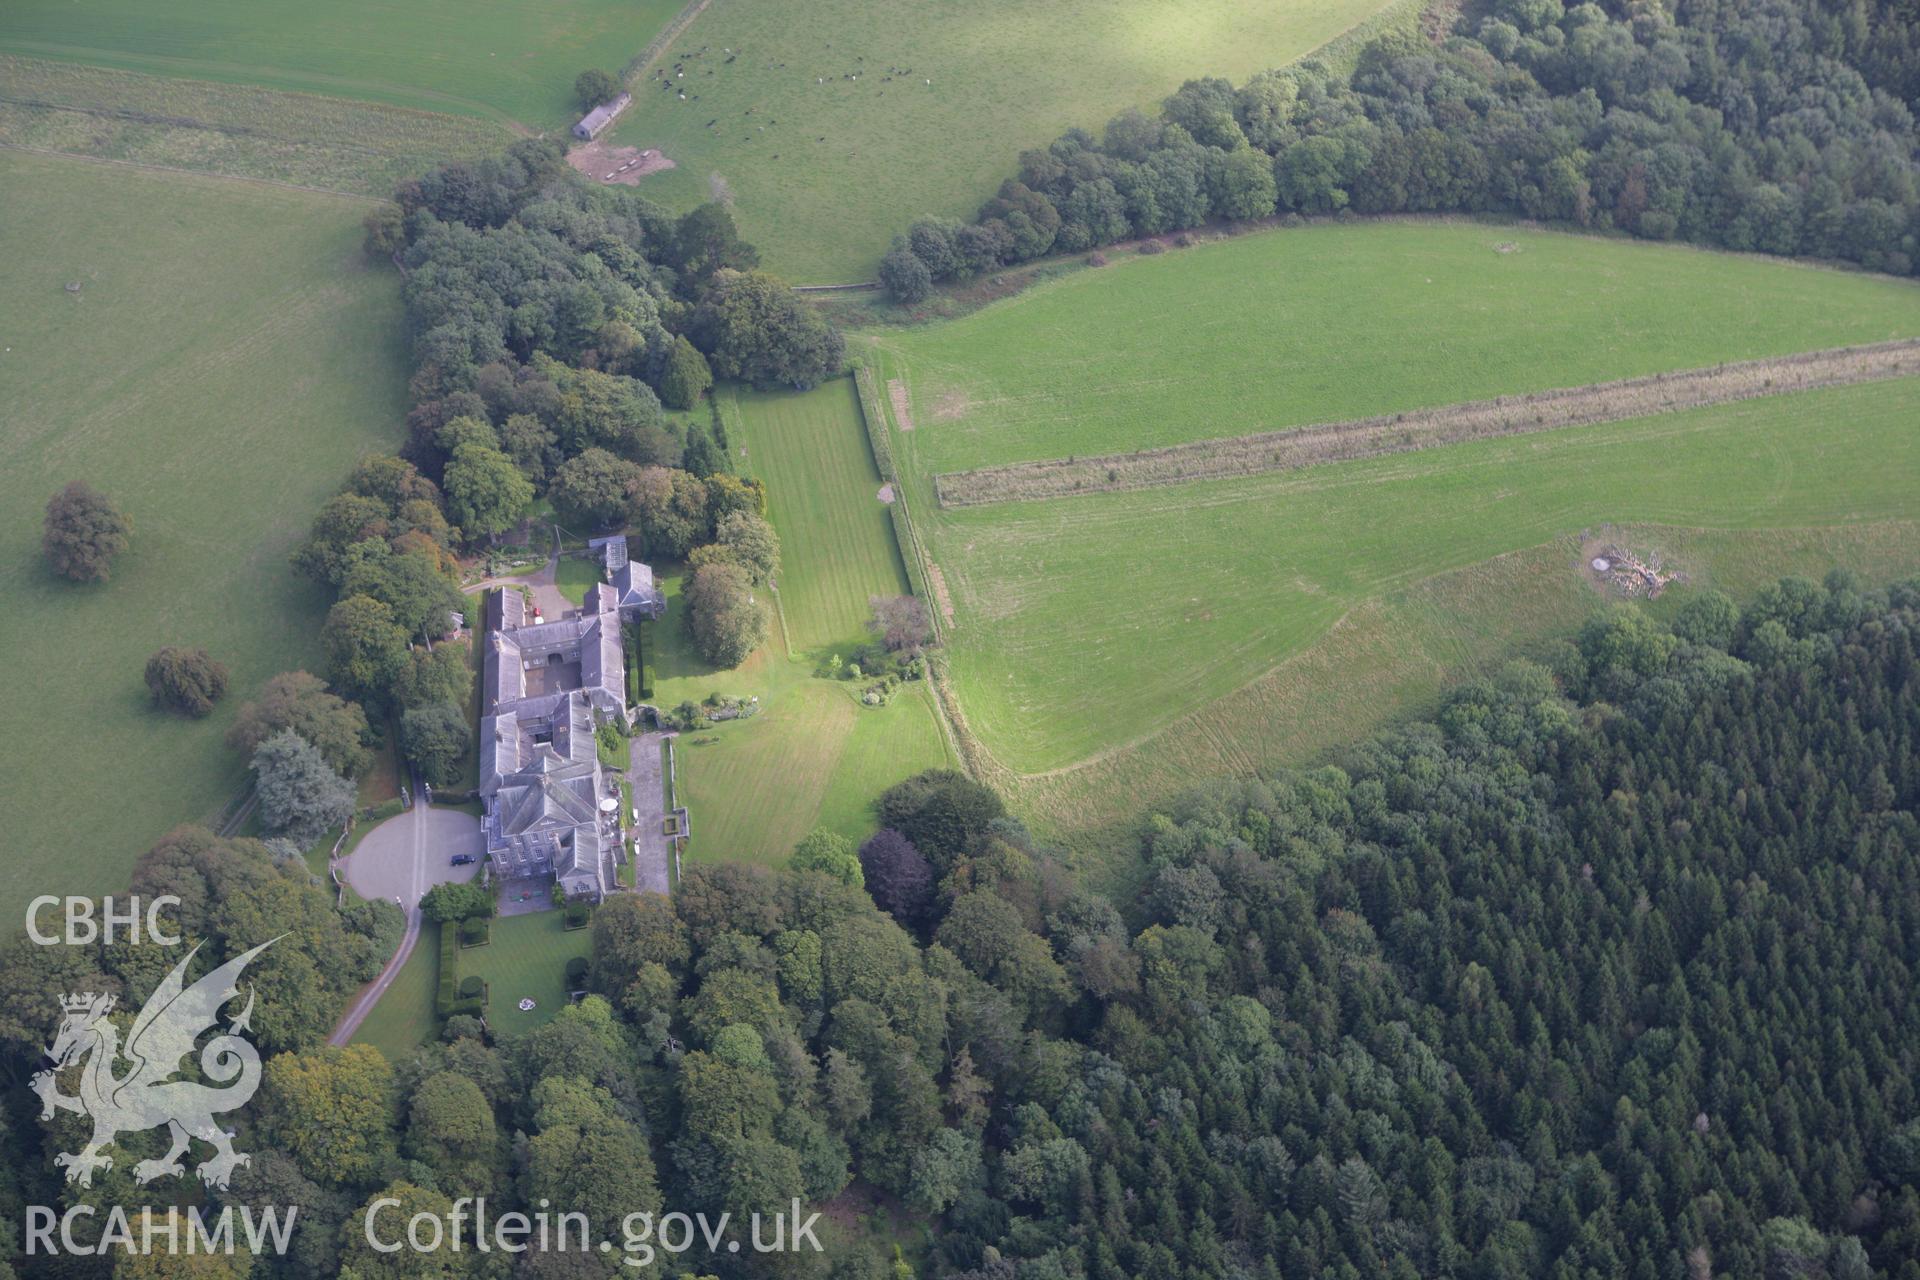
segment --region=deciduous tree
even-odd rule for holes
[[[806,389],[841,371],[845,361],[844,341],[838,330],[801,304],[784,282],[764,273],[722,270],[702,298],[691,319],[690,331],[696,344],[707,354],[716,375],[750,382],[757,387]]]
[[[765,608],[756,597],[746,570],[733,564],[710,564],[697,569],[683,594],[696,646],[706,660],[718,667],[736,667],[766,639],[768,625]]]
[[[924,301],[932,291],[933,277],[928,267],[905,242],[897,244],[883,257],[878,270],[879,282],[895,302],[908,305]]]
[[[556,468],[548,493],[562,519],[585,530],[597,530],[611,525],[625,513],[630,489],[640,474],[640,467],[601,448],[591,446]]]
[[[205,649],[169,645],[155,652],[146,663],[144,678],[155,706],[196,718],[207,716],[227,689],[228,675],[225,666],[211,658]]]
[[[42,549],[54,573],[77,582],[108,581],[113,560],[128,548],[133,524],[109,499],[80,480],[70,483],[48,501],[43,529]]]
[[[863,872],[863,883],[877,906],[906,928],[917,929],[924,923],[932,903],[934,876],[931,865],[904,835],[891,828],[884,828],[860,846],[859,857]]]
[[[349,777],[358,777],[366,768],[370,757],[366,744],[369,726],[362,708],[329,692],[321,679],[305,671],[283,672],[267,681],[257,698],[242,705],[226,738],[229,745],[249,758],[266,738],[281,730],[291,730],[318,749],[332,769]]]
[[[585,111],[613,100],[620,92],[619,83],[612,74],[600,69],[590,68],[579,73],[574,83],[574,92],[581,109]]]
[[[780,541],[771,524],[762,517],[751,512],[739,511],[720,518],[716,529],[715,544],[726,549],[737,564],[746,569],[754,584],[766,585],[778,571],[780,564]]]
[[[710,528],[707,485],[698,478],[677,468],[646,467],[635,476],[628,491],[628,516],[647,555],[679,561],[706,537]]]
[[[912,595],[875,596],[868,601],[872,612],[868,627],[890,651],[918,655],[931,641],[933,636],[931,616],[924,601]]]
[[[448,514],[469,540],[490,537],[513,527],[534,495],[532,484],[514,460],[501,450],[482,443],[468,443],[454,449],[442,480],[448,500]]]
[[[464,1195],[481,1195],[497,1188],[505,1171],[505,1150],[486,1097],[471,1079],[452,1071],[442,1071],[426,1076],[415,1088],[409,1103],[406,1137],[406,1153],[433,1168],[447,1191]]]
[[[796,869],[823,872],[848,885],[860,888],[864,882],[862,863],[851,842],[839,834],[816,827],[796,845],[789,864]]]
[[[336,603],[329,612],[320,637],[330,682],[358,701],[383,709],[390,705],[393,686],[408,662],[407,633],[395,623],[392,608],[368,595],[352,595]]]
[[[713,376],[705,357],[682,335],[675,335],[655,387],[662,402],[668,409],[690,410],[712,386]]]
[[[353,1187],[371,1183],[394,1153],[393,1138],[389,1126],[393,1103],[393,1072],[380,1052],[367,1044],[279,1054],[266,1062],[258,1107],[260,1129],[270,1146],[292,1157],[306,1176],[324,1185]]]
[[[418,769],[425,780],[436,786],[449,786],[460,780],[463,762],[473,745],[465,711],[448,702],[433,702],[404,710],[400,722],[401,746],[406,759]]]

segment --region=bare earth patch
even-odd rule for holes
[[[630,147],[617,147],[603,141],[596,141],[571,149],[566,156],[568,164],[597,183],[635,186],[643,176],[676,167],[674,162],[657,149],[641,149]]]
[[[954,621],[954,609],[950,593],[939,565],[929,560],[927,567],[928,573],[940,613],[947,626],[952,626]]]
[[[1610,529],[1604,529],[1593,535],[1582,538],[1576,568],[1586,583],[1602,593],[1623,598],[1655,599],[1671,584],[1686,581],[1686,576],[1672,565],[1660,550],[1628,545]]]
[[[1438,407],[1431,409],[1183,444],[1125,454],[1028,462],[935,476],[936,495],[942,506],[953,507],[1136,489],[1203,479],[1249,475],[1411,451],[1458,442],[1638,418],[1780,394],[1896,378],[1920,372],[1920,338],[1812,352]]]
[[[890,379],[887,385],[890,402],[898,428],[903,432],[911,432],[914,428],[910,407],[910,402],[906,384],[901,379]]]
[[[933,415],[935,421],[951,421],[959,419],[972,409],[973,401],[964,392],[955,390],[942,393],[935,404]]]

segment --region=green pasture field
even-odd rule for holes
[[[532,1030],[551,1020],[567,1003],[565,968],[570,958],[589,956],[592,929],[566,930],[563,911],[548,910],[524,915],[496,918],[491,923],[491,942],[485,946],[459,949],[458,958],[461,978],[476,974],[489,984],[488,1023],[496,1034],[509,1035]],[[523,1012],[516,1006],[524,996],[535,1000],[535,1009]]]
[[[397,445],[404,392],[404,344],[396,278],[362,261],[359,200],[16,152],[0,152],[0,217],[9,250],[0,256],[0,436],[8,459],[0,477],[0,645],[12,675],[6,744],[0,747],[0,812],[7,814],[7,874],[0,889],[0,913],[12,915],[33,894],[120,892],[136,856],[174,825],[213,816],[240,788],[243,764],[221,740],[236,709],[273,673],[318,663],[315,638],[327,597],[293,574],[287,559],[315,512],[360,456]],[[60,486],[81,478],[111,496],[134,520],[134,543],[106,584],[79,586],[51,576],[38,553],[44,504]],[[151,710],[141,673],[147,655],[164,644],[203,645],[231,671],[230,693],[208,720],[191,721]]]
[[[498,153],[513,135],[498,122],[466,115],[419,110],[343,98],[0,54],[0,142],[35,149],[291,184],[385,198],[399,181],[447,162]]]
[[[1193,712],[1219,726],[1250,683],[1308,647],[1357,609],[1431,578],[1606,524],[1651,523],[1684,529],[1779,530],[1855,525],[1913,516],[1920,485],[1920,381],[1907,379],[1750,401],[1638,420],[1485,441],[1293,472],[1080,498],[943,512],[932,524],[932,550],[954,603],[952,670],[968,723],[1001,765],[1017,773],[1042,773],[1138,742]],[[1338,684],[1319,714],[1340,715]],[[1495,614],[1515,606],[1495,596],[1481,603]],[[1559,571],[1572,577],[1578,558],[1570,553]],[[1905,562],[1920,567],[1920,549],[1909,545]]]
[[[688,207],[722,189],[731,193],[746,236],[758,245],[768,266],[802,284],[868,280],[892,236],[921,214],[968,216],[1016,169],[1019,150],[1046,145],[1070,126],[1097,129],[1126,107],[1152,108],[1188,78],[1209,74],[1240,78],[1288,63],[1384,12],[1408,7],[1383,0],[1089,0],[1036,4],[1013,0],[809,0],[803,16],[775,0],[713,0],[656,65],[668,78],[646,77],[633,87],[637,101],[613,132],[619,144],[660,148],[678,167],[646,179],[641,190],[671,206]]]
[[[718,394],[738,469],[767,483],[769,517],[782,538],[782,567],[777,579],[788,644],[796,655],[837,646],[850,648],[866,641],[871,596],[907,594],[909,587],[885,503],[879,497],[883,482],[873,460],[852,378],[839,378],[805,393],[762,393],[726,388]]]
[[[1854,526],[1912,514],[1916,454],[1910,431],[1920,387],[1906,380],[1264,476],[1038,503],[943,511],[932,501],[931,474],[983,464],[1118,451],[1920,333],[1920,290],[1906,282],[1771,260],[1467,223],[1383,222],[1276,230],[1077,272],[953,321],[871,338],[880,382],[902,381],[911,407],[906,421],[889,405],[891,440],[950,618],[951,675],[979,768],[1026,802],[1029,815],[1063,833],[1150,792],[1146,778],[1184,776],[1174,758],[1215,774],[1300,758],[1291,747],[1330,745],[1341,726],[1373,723],[1396,698],[1432,692],[1447,653],[1488,658],[1506,641],[1564,630],[1578,620],[1565,608],[1536,610],[1487,590],[1449,626],[1422,630],[1415,586],[1612,521],[1747,532]],[[1327,641],[1341,631],[1398,638],[1391,682],[1345,681]],[[1291,703],[1256,695],[1280,671]],[[1538,623],[1466,627],[1480,612]],[[1355,618],[1392,616],[1395,627],[1357,628]]]
[[[1321,223],[1239,236],[1151,257],[1117,253],[1109,266],[1070,274],[950,322],[883,333],[889,377],[907,379],[914,431],[899,441],[908,470],[929,473],[1029,460],[1113,453],[1775,355],[1920,334],[1920,287],[1906,281],[1764,258],[1466,222]]]
[[[1836,565],[1850,568],[1872,583],[1920,574],[1920,521],[1898,519],[1822,527],[1701,529],[1658,525],[1615,526],[1608,534],[1636,548],[1653,548],[1685,567],[1691,579],[1651,604],[1621,604],[1597,593],[1577,571],[1584,540],[1575,532],[1359,601],[1316,638],[1234,692],[1172,721],[1153,735],[1061,769],[1023,776],[989,766],[988,772],[1014,809],[1046,837],[1061,842],[1096,881],[1122,894],[1139,886],[1139,831],[1148,812],[1176,804],[1182,791],[1213,779],[1339,759],[1342,749],[1396,720],[1433,711],[1446,688],[1492,672],[1516,656],[1547,660],[1585,618],[1611,608],[1649,608],[1665,614],[1692,597],[1691,586],[1712,585],[1742,598],[1787,574],[1818,580]]]
[[[284,0],[10,0],[0,32],[0,51],[137,71],[351,98],[425,110],[478,116],[534,129],[566,127],[577,115],[571,84],[580,70],[596,65],[616,74],[679,12],[681,0],[418,0],[399,5],[356,0],[319,4]]]

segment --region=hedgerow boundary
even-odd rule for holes
[[[690,0],[647,45],[627,63],[620,75],[621,84],[629,90],[636,88],[643,77],[664,54],[670,45],[682,35],[708,6],[711,0]]]
[[[1406,452],[1455,443],[1652,416],[1744,400],[1920,374],[1920,339],[1901,339],[1882,343],[1845,347],[1444,406],[1436,408],[1189,443],[1122,454],[1028,462],[934,476],[934,490],[940,506],[950,508],[1114,492],[1295,469]]]
[[[861,362],[854,365],[856,397],[874,460],[884,482],[892,486],[894,499],[887,507],[912,592],[926,605],[936,642],[946,642],[949,605],[943,589],[935,592],[938,574],[911,520],[905,486],[897,470],[888,435],[888,418],[871,365]],[[990,777],[997,765],[971,732],[947,675],[944,654],[937,650],[928,656],[928,678],[933,688],[935,717],[947,748],[972,777]]]
[[[863,363],[855,367],[855,382],[860,411],[876,466],[883,480],[892,487],[894,498],[888,505],[888,512],[914,594],[926,602],[936,637],[943,639],[945,623],[940,603],[931,588],[932,575],[929,560],[911,521],[905,488],[898,473],[887,434],[887,420],[872,369]]]

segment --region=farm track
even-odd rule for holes
[[[1437,408],[1195,442],[1122,454],[1028,462],[935,476],[935,492],[941,507],[952,508],[1115,492],[1305,468],[1326,463],[1377,457],[1468,441],[1654,416],[1750,399],[1896,378],[1920,373],[1920,338],[1838,348],[1444,406]]]
[[[668,49],[692,24],[709,5],[712,0],[692,0],[631,60],[621,74],[621,82],[630,90],[637,86],[638,81],[662,58]]]

